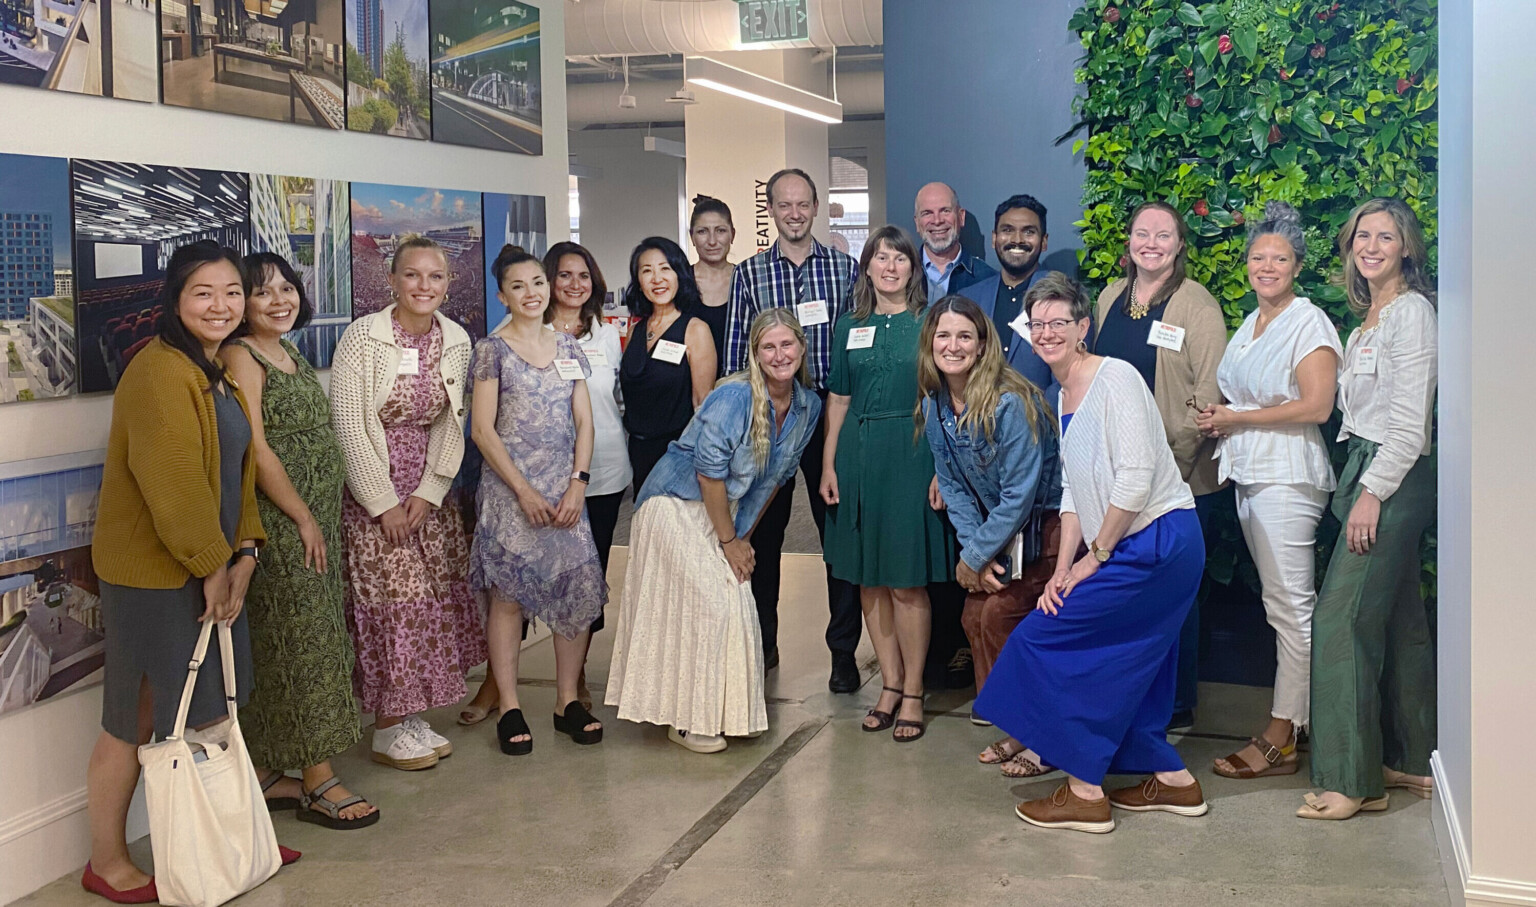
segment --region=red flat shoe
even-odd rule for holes
[[[284,866],[290,865],[296,862],[302,857],[302,853],[287,847],[279,845],[279,849],[281,860],[281,865]]]
[[[94,871],[89,862],[84,870],[81,880],[82,888],[117,904],[136,904],[157,903],[158,895],[153,877],[146,885],[130,890],[119,890],[114,888]]]

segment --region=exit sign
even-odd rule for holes
[[[780,41],[808,40],[808,8],[810,0],[739,0],[740,40],[744,44]]]

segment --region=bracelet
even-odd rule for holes
[[[733,536],[729,539],[718,542],[722,548],[726,545],[738,540],[739,536],[733,533]]]

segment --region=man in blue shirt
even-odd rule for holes
[[[784,169],[771,176],[765,189],[778,236],[774,245],[736,266],[728,304],[724,358],[727,374],[746,367],[751,324],[758,312],[771,307],[792,307],[807,337],[807,360],[813,388],[825,403],[833,328],[838,318],[851,309],[851,292],[857,277],[857,264],[849,255],[818,243],[810,234],[820,204],[812,178],[799,169]],[[794,492],[793,478],[772,498],[752,538],[757,560],[752,582],[760,623],[767,669],[778,666],[777,634],[781,552]],[[827,572],[830,617],[825,639],[833,657],[829,688],[840,693],[854,693],[861,683],[855,653],[862,631],[862,613],[858,588]],[[824,535],[826,503],[819,496],[825,429],[821,419],[800,460],[818,536]]]
[[[965,224],[966,212],[960,205],[953,189],[944,183],[934,182],[922,187],[917,194],[915,205],[916,232],[922,245],[921,260],[925,288],[930,304],[947,295],[986,278],[997,275],[995,271],[980,258],[964,251],[960,242],[960,230]]]

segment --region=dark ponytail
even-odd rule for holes
[[[227,380],[227,374],[222,363],[207,356],[200,341],[193,336],[180,317],[179,307],[181,294],[194,273],[203,266],[221,261],[230,263],[239,275],[245,294],[249,298],[251,288],[250,277],[238,252],[210,240],[203,240],[176,248],[166,267],[166,277],[161,296],[162,310],[157,328],[157,335],[163,342],[185,354],[204,374],[212,386]]]
[[[543,269],[543,264],[539,259],[520,246],[510,244],[506,244],[502,248],[493,262],[492,270],[496,280],[498,290],[505,278],[506,272],[512,267],[527,262],[531,262]]]
[[[699,218],[704,214],[713,213],[719,214],[734,231],[734,225],[730,209],[724,201],[710,196],[700,194],[695,196],[692,202],[694,206],[690,218],[689,227],[690,231],[695,227]]]

